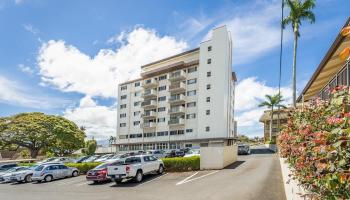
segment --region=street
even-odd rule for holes
[[[246,200],[251,200],[255,199],[264,200],[284,200],[285,198],[279,162],[277,155],[271,153],[263,147],[257,147],[252,149],[252,155],[243,156],[239,156],[237,162],[223,170],[217,170],[177,173],[166,173],[162,175],[151,175],[146,177],[142,183],[138,184],[132,182],[128,182],[117,185],[111,182],[100,184],[94,184],[85,181],[85,176],[54,181],[49,183],[8,184],[0,184],[0,193],[1,199],[21,200],[56,199],[54,200],[73,199],[95,200],[98,199],[122,199],[135,200],[146,199],[187,200],[202,199],[223,200],[227,199]]]

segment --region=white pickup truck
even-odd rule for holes
[[[111,179],[117,183],[121,183],[123,179],[133,179],[137,182],[141,182],[143,178],[143,175],[154,173],[162,174],[164,171],[164,166],[163,161],[162,161],[154,156],[150,155],[135,155],[137,156],[132,156],[125,158],[122,159],[114,163],[107,167],[107,174]]]

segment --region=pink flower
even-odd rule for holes
[[[334,117],[330,117],[326,120],[328,124],[333,125],[341,124],[343,121],[343,119],[342,118]]]

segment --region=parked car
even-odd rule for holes
[[[146,153],[149,155],[150,155],[154,156],[158,158],[163,158],[167,155],[166,154],[164,150],[151,150]]]
[[[124,179],[128,180],[132,179],[136,181],[136,182],[140,182],[144,179],[143,178],[144,175],[156,172],[156,173],[161,174],[164,172],[164,164],[161,160],[156,158],[155,156],[145,155],[136,155],[138,156],[133,156],[125,158],[108,166],[107,167],[107,176],[109,176],[113,181],[117,183],[121,183]]]
[[[178,157],[183,157],[185,154],[185,152],[181,150],[172,150],[169,152],[167,152],[165,157],[167,158]]]
[[[196,156],[200,156],[200,150],[191,150],[189,151],[188,151],[187,155],[186,153],[184,157],[191,157]]]
[[[75,163],[81,163],[85,160],[91,157],[92,156],[82,156],[78,158],[75,160]]]
[[[93,181],[95,183],[106,181],[111,179],[107,175],[107,166],[112,164],[110,163],[103,163],[99,165],[92,169],[87,172],[86,179],[88,181]]]
[[[13,173],[27,169],[29,167],[18,166],[16,167],[14,167],[2,172],[0,172],[0,182],[9,182],[12,180],[10,179],[12,174]]]
[[[101,157],[100,155],[99,155],[96,155],[92,156],[82,162],[96,162],[94,161]]]
[[[109,163],[114,162],[121,159],[122,158],[129,157],[127,155],[123,154],[116,154],[118,155],[114,155],[110,158],[104,161],[105,163]]]
[[[0,172],[2,172],[6,171],[10,169],[19,166],[15,163],[8,163],[4,164],[0,164]]]
[[[62,164],[67,163],[75,163],[75,160],[73,158],[65,157],[60,157],[56,158],[48,162],[45,163],[64,163]]]
[[[45,163],[50,162],[56,159],[56,157],[50,157],[52,158],[47,158],[39,162],[37,162],[37,164],[41,164]]]
[[[105,155],[104,155],[95,160],[94,162],[104,162],[109,159],[113,157],[115,155],[111,154],[107,154]]]
[[[74,177],[78,176],[79,172],[80,171],[76,168],[72,167],[68,167],[62,164],[49,164],[45,165],[40,165],[35,168],[32,176],[32,180],[35,181],[40,182],[42,181],[49,182],[55,179],[58,179],[68,177]]]
[[[35,165],[31,167],[23,167],[19,170],[17,170],[11,173],[10,174],[9,172],[10,176],[9,178],[11,182],[25,182],[27,183],[32,181],[32,176],[34,172],[34,169],[40,165]]]
[[[244,155],[242,154],[249,155],[251,153],[250,148],[251,147],[247,144],[239,144],[238,147],[238,155]]]

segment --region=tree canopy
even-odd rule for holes
[[[50,115],[46,115],[43,113],[34,112],[32,113],[23,113],[8,117],[0,118],[0,135],[1,147],[14,145],[27,148],[30,151],[31,157],[35,158],[38,155],[39,151],[50,151],[58,155],[65,155],[84,146],[84,142],[85,134],[75,123],[60,116]]]

